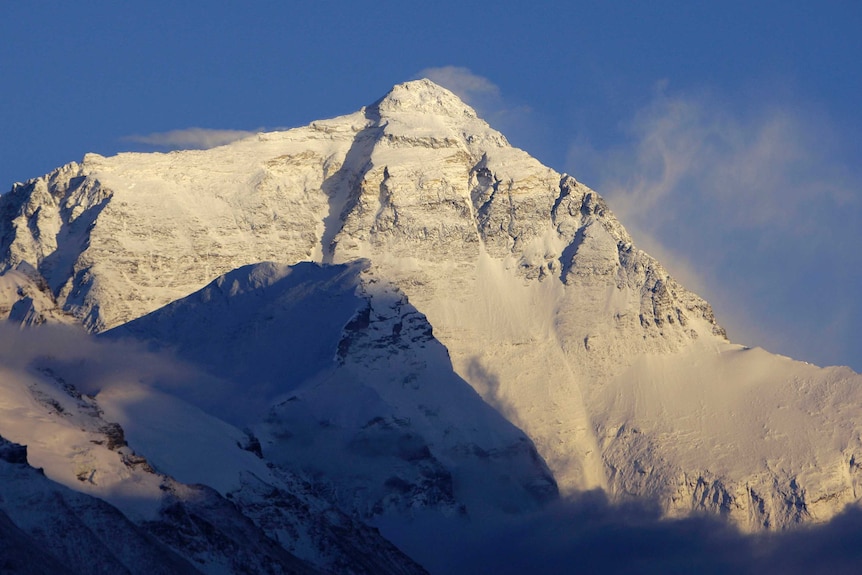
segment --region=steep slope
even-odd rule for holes
[[[83,558],[89,556],[106,572],[183,572],[181,566],[205,573],[314,573],[318,572],[420,574],[424,571],[369,526],[350,518],[306,487],[303,479],[285,471],[276,474],[260,456],[253,437],[154,386],[170,388],[188,380],[192,372],[158,357],[120,346],[81,341],[79,332],[33,330],[21,334],[5,325],[1,331],[0,434],[28,447],[2,449],[8,462],[23,464],[4,475],[0,511],[38,541],[58,538],[56,555],[74,572],[86,572]],[[79,524],[80,537],[60,535]],[[27,461],[43,470],[37,481]],[[82,560],[66,561],[69,553],[78,553]],[[42,530],[51,520],[56,527]]]
[[[681,514],[694,509],[714,511],[748,529],[785,527],[792,524],[830,519],[849,504],[858,502],[862,489],[860,422],[862,418],[862,377],[845,367],[820,368],[755,349],[726,344],[715,349],[692,348],[674,355],[644,356],[602,390],[597,405],[597,424],[606,431],[605,456],[614,492],[629,495],[650,495],[664,502],[668,513]]]
[[[21,326],[39,325],[47,322],[73,325],[77,322],[71,314],[64,313],[58,306],[47,284],[39,273],[25,262],[21,262],[15,269],[9,270],[0,275],[0,317]]]
[[[140,573],[184,574],[201,573],[190,564],[130,521],[117,510],[99,499],[78,493],[52,482],[41,473],[27,464],[27,448],[0,438],[0,541],[4,542],[2,567],[4,573],[64,573],[73,574],[96,573]]]
[[[355,515],[369,518],[383,514],[408,517],[414,511],[429,509],[450,515],[529,510],[556,496],[556,484],[529,439],[487,404],[453,371],[446,350],[434,339],[430,325],[399,291],[369,274],[367,261],[344,265],[299,264],[287,267],[269,263],[243,267],[215,280],[203,290],[106,333],[111,337],[131,336],[176,354],[226,381],[227,387],[204,400],[211,411],[221,411],[253,429],[265,458],[287,469],[300,469],[336,495],[339,505]],[[238,405],[244,396],[254,397],[254,404]]]
[[[452,94],[423,82],[400,86],[371,108],[382,133],[366,161],[362,181],[351,187],[343,227],[334,239],[334,261],[366,256],[381,275],[395,282],[427,317],[452,355],[455,368],[487,399],[532,437],[564,489],[605,487],[605,474],[590,415],[589,392],[642,352],[676,350],[698,337],[721,337],[708,304],[675,283],[655,260],[633,247],[630,239],[597,194],[568,177],[556,173],[507,143]]]
[[[343,263],[368,260],[365,284],[394,285],[434,328],[434,337],[448,349],[454,370],[488,402],[530,436],[564,492],[599,487],[619,496],[656,496],[671,513],[703,508],[722,513],[751,528],[777,528],[808,519],[825,519],[855,499],[860,376],[845,370],[823,370],[729,344],[707,303],[675,282],[655,259],[640,251],[597,193],[512,147],[452,93],[424,80],[398,85],[382,99],[356,113],[285,132],[263,134],[209,151],[92,156],[22,185],[0,198],[0,256],[6,270],[26,261],[43,276],[60,305],[95,332],[122,325],[200,289],[219,274],[260,261]],[[333,410],[321,389],[296,396]],[[207,356],[210,343],[198,340],[199,350],[181,343],[190,358]],[[245,328],[267,330],[265,315]],[[303,377],[317,369],[314,358]],[[262,362],[277,374],[279,364]]]
[[[153,469],[147,461],[128,446],[122,426],[107,418],[96,399],[81,394],[58,374],[70,370],[36,365],[28,372],[4,364],[0,394],[0,428],[4,436],[29,446],[28,460],[45,472],[40,488],[34,488],[30,471],[17,469],[5,484],[10,496],[3,499],[3,510],[21,526],[33,531],[40,522],[54,525],[44,536],[46,540],[64,540],[67,530],[81,534],[62,547],[63,561],[83,573],[88,560],[101,572],[149,572],[148,564],[159,564],[159,549],[166,560],[172,558],[169,548],[205,573],[238,572],[250,566],[262,572],[279,572],[310,573],[314,571],[259,532],[246,517],[208,487],[184,485]],[[130,389],[120,383],[109,391],[146,397],[143,389]],[[163,572],[183,572],[167,563],[159,569]],[[240,553],[233,547],[241,540],[250,551]],[[185,422],[191,430],[203,428],[199,422]],[[20,493],[33,504],[20,506]],[[48,478],[64,486],[52,485]]]

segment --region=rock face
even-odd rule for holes
[[[204,392],[189,385],[170,392],[236,426],[252,428],[264,457],[282,471],[294,464],[346,511],[365,518],[432,508],[448,514],[516,500],[515,513],[560,492],[602,488],[616,498],[655,497],[670,515],[706,510],[727,516],[748,529],[776,528],[830,517],[858,498],[862,377],[842,368],[822,369],[729,343],[708,303],[673,280],[656,260],[638,248],[598,193],[512,147],[452,93],[424,79],[396,86],[387,96],[353,114],[284,132],[262,134],[211,150],[103,157],[90,155],[0,196],[0,263],[8,275],[26,265],[35,270],[63,313],[70,314],[92,332],[132,336],[173,351],[218,382]],[[484,475],[499,478],[486,496],[474,478]],[[253,516],[262,526],[273,514],[255,503]],[[141,410],[124,412],[129,426],[147,418]],[[344,455],[324,462],[311,455],[321,450]]]
[[[29,326],[40,325],[46,322],[72,324],[77,323],[72,315],[64,312],[59,308],[47,283],[39,273],[26,262],[20,262],[15,269],[8,270],[0,276],[0,317],[20,326]]]

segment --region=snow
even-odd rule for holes
[[[128,383],[107,388],[95,396],[106,417],[122,426],[130,446],[141,453],[148,453],[148,461],[156,470],[184,483],[209,485],[224,495],[241,487],[241,473],[249,472],[264,480],[270,479],[271,474],[263,461],[250,452],[240,448],[249,440],[243,432],[172,396],[139,384]]]
[[[16,324],[23,326],[43,324],[47,321],[70,324],[74,323],[74,319],[61,311],[44,281],[40,281],[41,276],[26,262],[20,262],[16,269],[9,270],[0,276],[0,316]]]
[[[678,485],[672,474],[701,474],[705,477],[726,478],[723,488],[729,496],[725,511],[742,526],[751,529],[764,522],[783,524],[794,518],[783,516],[785,499],[805,499],[804,520],[826,521],[848,504],[856,501],[862,476],[852,463],[861,449],[858,423],[862,414],[862,377],[846,368],[820,368],[756,349],[726,344],[719,346],[696,346],[682,354],[643,357],[596,395],[603,417],[596,424],[606,432],[606,441],[626,435],[624,427],[651,439],[651,461],[674,462],[670,470],[650,461],[642,478],[625,473],[614,479],[615,489],[630,490],[636,482],[653,483],[652,489],[685,491],[687,485]],[[766,499],[765,509],[757,509],[753,497]],[[616,457],[632,457],[632,450],[618,450]],[[670,505],[668,510],[677,514],[686,510]],[[612,465],[623,467],[623,462],[610,457]],[[776,485],[783,497],[773,496]],[[745,476],[745,483],[732,480]]]
[[[12,216],[3,225],[3,269],[27,262],[47,280],[60,307],[96,333],[111,329],[158,342],[204,371],[175,386],[122,380],[100,389],[97,399],[160,470],[230,491],[244,470],[265,473],[250,453],[230,447],[244,436],[239,427],[258,424],[279,464],[302,463],[338,477],[356,509],[386,496],[379,490],[363,499],[351,469],[385,483],[387,476],[346,448],[361,427],[383,413],[388,427],[406,416],[442,468],[451,469],[465,500],[481,501],[480,478],[490,471],[452,453],[471,443],[501,450],[523,431],[538,449],[564,494],[601,487],[617,498],[654,497],[670,515],[705,510],[725,515],[747,529],[780,528],[800,522],[825,520],[858,499],[860,376],[845,369],[816,367],[729,344],[708,303],[676,282],[655,259],[639,249],[598,193],[512,147],[454,95],[426,80],[397,85],[387,96],[353,114],[288,131],[260,135],[206,151],[92,156],[16,188],[0,200]],[[84,491],[69,465],[87,438],[27,401],[22,382],[5,391],[8,419],[0,428],[33,445],[51,476]],[[394,349],[391,330],[408,307],[433,327],[433,338]],[[357,335],[357,354],[336,355],[352,316],[367,303],[376,320]],[[43,443],[24,423],[30,417],[56,432],[61,444]],[[0,293],[17,293],[20,277],[8,272]],[[110,468],[112,458],[90,446],[82,452]],[[447,428],[423,412],[446,412]],[[208,446],[220,453],[208,462],[197,456]],[[509,488],[502,480],[492,499],[503,501]]]
[[[43,469],[47,477],[71,489],[102,498],[123,509],[126,513],[138,518],[155,518],[161,499],[159,488],[162,479],[152,474],[140,472],[124,464],[121,452],[108,449],[102,429],[107,422],[94,413],[85,400],[77,400],[57,388],[48,377],[3,367],[0,371],[0,379],[5,383],[0,388],[0,436],[28,446],[28,461],[32,466]]]
[[[159,572],[168,572],[180,574],[197,573],[190,565],[164,547],[114,508],[99,499],[81,494],[57,484],[24,463],[12,463],[0,460],[0,499],[3,509],[0,513],[0,528],[4,536],[3,568],[5,573],[128,573],[136,575]]]
[[[483,401],[453,370],[445,349],[430,335],[430,326],[396,289],[367,273],[367,261],[347,265],[322,266],[305,262],[288,269],[268,263],[242,268],[215,280],[203,290],[105,335],[116,338],[132,334],[160,348],[171,349],[201,369],[236,382],[215,410],[252,427],[269,461],[325,477],[346,492],[363,492],[362,501],[345,503],[365,515],[372,515],[375,499],[396,499],[402,495],[390,492],[394,476],[406,483],[417,482],[416,490],[439,490],[427,478],[452,474],[455,490],[426,497],[415,505],[454,507],[456,500],[470,511],[486,508],[528,508],[556,491],[545,467],[537,462],[529,440]],[[144,405],[139,414],[116,415],[102,392],[97,398],[111,416],[123,424],[132,443],[142,422],[176,444],[165,448],[151,443],[146,451],[163,454],[177,448],[179,457],[187,449],[185,435],[204,436],[203,432],[189,431],[184,417],[169,417],[184,422],[176,428],[158,424],[166,410]],[[272,409],[258,412],[236,408],[237,397],[250,390],[261,405],[273,405]],[[153,463],[185,482],[193,479],[178,467],[160,465],[154,455]],[[217,459],[189,464],[194,470],[223,465]],[[301,330],[311,322],[318,328]],[[147,414],[159,414],[151,423]],[[207,482],[217,487],[218,479]]]

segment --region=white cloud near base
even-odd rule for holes
[[[135,135],[124,137],[123,140],[157,147],[173,149],[206,149],[230,143],[257,134],[253,131],[209,129],[194,127],[190,128],[154,133],[146,135]]]

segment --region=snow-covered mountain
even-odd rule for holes
[[[188,572],[221,573],[425,573],[372,528],[344,513],[310,487],[307,479],[287,469],[274,470],[262,459],[256,438],[157,388],[187,383],[194,373],[136,349],[84,340],[80,331],[56,330],[15,333],[15,328],[4,326],[0,333],[3,344],[0,396],[1,451],[7,464],[0,509],[38,545],[57,538],[47,548],[73,573],[93,572],[88,557],[107,573],[184,573],[174,563],[184,565]],[[73,526],[77,535],[66,534]],[[81,554],[70,563],[70,555]]]
[[[555,481],[528,438],[488,404],[454,372],[446,350],[434,337],[429,323],[398,290],[368,275],[368,261],[325,266],[307,262],[288,267],[267,263],[243,267],[217,279],[202,290],[113,330],[105,335],[130,335],[173,352],[214,376],[233,383],[220,392],[223,398],[196,399],[227,420],[259,421],[251,426],[266,459],[284,467],[298,467],[332,485],[342,507],[361,517],[433,507],[449,514],[474,513],[487,507],[517,512],[534,508],[558,495]],[[250,396],[251,405],[243,408],[237,403]]]
[[[206,490],[209,511],[229,500],[251,532],[313,568],[343,572],[353,562],[369,572],[415,572],[419,568],[364,522],[378,524],[395,543],[425,530],[422,517],[467,524],[534,509],[557,496],[601,488],[613,499],[651,498],[672,516],[707,509],[751,531],[826,520],[858,500],[862,451],[862,377],[845,368],[820,368],[728,342],[708,303],[676,282],[655,259],[639,249],[598,193],[511,146],[451,92],[422,79],[397,86],[380,100],[352,114],[288,131],[262,134],[211,150],[87,157],[0,195],[0,255],[4,314],[18,324],[75,321],[99,336],[57,359],[25,353],[11,382],[38,372],[41,384],[7,384],[11,414],[34,402],[44,407],[0,420],[0,436],[28,446],[30,459],[52,480],[115,505],[138,527],[163,520],[169,496],[186,506],[193,490]],[[195,567],[237,569],[218,553],[203,558],[166,535],[159,540]],[[119,372],[82,368],[120,350],[132,357]],[[121,494],[143,489],[151,518],[143,518]],[[94,439],[103,428],[124,430],[121,448]],[[82,431],[65,431],[48,447],[38,437],[66,424]],[[65,409],[51,413],[42,397],[54,397]],[[238,523],[212,519],[223,534]],[[86,471],[112,487],[94,487]],[[147,461],[129,472],[126,459]]]

